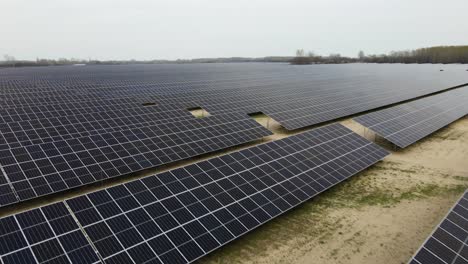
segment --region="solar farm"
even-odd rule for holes
[[[390,65],[357,64],[296,66],[280,63],[221,63],[217,64],[165,64],[141,65],[34,67],[0,69],[0,263],[315,263],[468,263],[468,165],[468,72],[464,65],[394,64]]]

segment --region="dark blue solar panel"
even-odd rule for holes
[[[75,220],[72,215],[66,207],[64,203],[57,203],[43,207],[0,219],[0,254],[2,263],[81,263],[99,263],[100,259]]]

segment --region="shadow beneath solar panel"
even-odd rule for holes
[[[468,116],[465,116],[455,121],[435,131],[421,139],[420,139],[412,144],[404,148],[401,148],[397,147],[396,151],[398,151],[402,153],[410,152],[414,149],[420,148],[422,146],[426,144],[431,144],[435,141],[439,140],[443,141],[456,140],[462,135],[451,135],[450,132],[450,127],[456,122],[460,122],[461,120],[468,119]]]
[[[392,142],[377,134],[371,130],[367,128],[366,127],[367,131],[366,133],[369,134],[372,139],[369,139],[369,137],[365,136],[364,137],[368,139],[373,142],[389,151],[391,151],[393,152],[401,150],[402,148],[393,143]]]
[[[276,140],[297,134],[311,129],[311,127],[307,127],[302,129],[294,130],[288,130],[282,126],[279,122],[270,117],[262,112],[256,112],[254,113],[249,113],[248,115],[252,118],[258,123],[269,130],[273,133],[271,136],[265,137],[263,141],[267,141]]]
[[[203,118],[211,116],[211,114],[207,111],[204,109],[200,107],[192,107],[187,109],[191,114],[197,118]]]
[[[365,138],[377,144],[382,147],[391,152],[409,152],[416,148],[420,147],[422,144],[431,143],[434,139],[435,134],[439,134],[448,129],[453,123],[463,119],[468,118],[468,116],[465,116],[445,126],[422,138],[418,140],[412,144],[403,148],[400,147],[381,136],[376,133],[370,129],[351,119],[344,120],[341,123],[356,133]],[[440,139],[444,140],[446,139],[439,136]]]
[[[263,141],[265,142],[273,140],[276,140],[291,136],[321,127],[336,123],[341,123],[345,125],[352,119],[348,117],[345,117],[312,125],[303,127],[298,129],[289,130],[282,126],[279,122],[265,114],[261,112],[252,113],[248,114],[248,115],[261,125],[271,131],[273,135],[264,138]],[[359,135],[360,133],[356,131]],[[371,138],[368,139],[372,140]]]
[[[248,114],[248,115],[261,125],[268,129],[274,133],[279,134],[284,134],[289,135],[291,131],[289,131],[283,127],[280,123],[275,120],[262,112],[254,112],[256,113],[252,113]]]
[[[352,118],[348,118],[346,119],[341,121],[340,123],[350,129],[354,132],[365,138],[370,141],[373,142],[387,150],[392,152],[400,150],[401,148],[376,133],[370,129],[353,120]]]
[[[365,115],[371,113],[376,112],[394,107],[400,105],[401,105],[429,97],[449,91],[462,88],[468,89],[468,83],[467,83],[456,86],[452,87],[451,87],[435,92],[406,100],[397,102],[395,103],[386,105],[357,113],[338,118],[315,125],[314,126],[323,126],[331,123],[340,122],[346,122],[351,119],[356,117]],[[312,127],[307,127],[307,129],[313,128],[313,125]]]

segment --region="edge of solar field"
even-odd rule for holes
[[[439,223],[435,226],[431,232],[427,237],[421,244],[415,252],[411,257],[407,263],[407,264],[411,264],[415,261],[416,263],[414,264],[418,264],[422,263],[415,259],[416,255],[423,249],[427,242],[432,238],[434,234],[440,227],[440,226],[448,216],[464,197],[468,192],[468,188],[460,197],[450,208],[447,212],[442,218]]]
[[[200,256],[186,263],[191,263],[199,259],[220,248],[254,230],[266,223],[293,209],[297,208],[300,205],[314,198],[324,192],[328,190],[359,173],[384,159],[384,158],[390,154],[390,153],[374,143],[364,138],[368,142],[375,145],[386,153],[383,157],[373,163],[369,164],[355,172],[350,175],[350,176],[330,185],[322,190],[316,193],[312,196],[287,209],[284,211],[264,222],[260,222],[259,224],[235,237],[220,245]],[[38,207],[32,208],[26,211],[30,211],[46,207],[55,204],[63,203],[78,225],[80,231],[84,234],[87,239],[88,243],[95,249],[94,243],[91,240],[81,224],[72,210],[67,203],[67,201],[78,197],[85,196],[91,193],[101,191],[105,189],[102,189],[87,193],[76,196],[75,197],[52,203]],[[270,143],[275,141],[271,141],[252,146],[251,148]],[[95,250],[100,260],[103,261],[99,252],[100,251]],[[117,185],[122,185],[134,181],[138,181],[139,179],[134,180],[119,184]],[[364,137],[357,134],[349,129],[345,127],[346,129],[362,138]],[[197,162],[183,166],[181,168],[195,164],[202,161]],[[160,173],[155,173],[144,177],[151,177]],[[10,214],[10,215],[2,217],[3,218],[12,216],[17,214]]]

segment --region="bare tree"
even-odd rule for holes
[[[338,53],[331,53],[329,56],[329,62],[332,63],[340,63],[341,61],[341,55]]]
[[[6,54],[3,56],[5,61],[7,65],[10,64],[11,64],[12,67],[15,67],[16,62],[16,58],[13,56]]]
[[[5,61],[8,62],[13,62],[17,59],[14,58],[16,57],[6,54],[3,56]]]
[[[296,52],[296,57],[304,57],[305,55],[304,49],[298,49]]]
[[[361,50],[360,52],[359,50],[358,57],[360,61],[364,61],[365,57],[365,55],[364,51]]]
[[[311,64],[312,60],[312,57],[307,57],[305,53],[304,49],[299,49],[297,50],[296,51],[296,57],[291,60],[291,64],[301,65],[310,64]],[[309,51],[309,55],[311,54]]]

